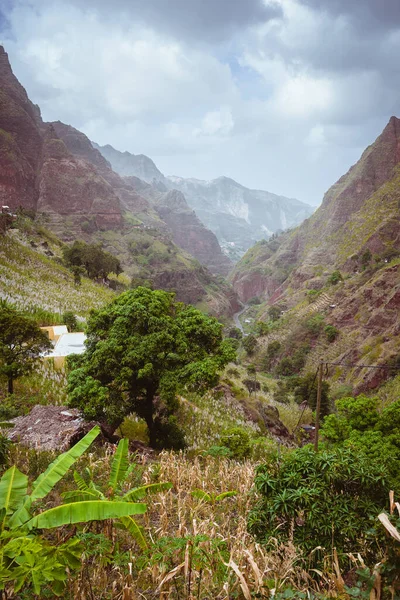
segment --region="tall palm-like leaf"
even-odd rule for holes
[[[33,483],[30,499],[34,501],[45,497],[59,480],[63,477],[75,461],[84,453],[100,432],[100,428],[95,426],[75,445],[71,449],[57,457],[57,459],[51,463],[44,473],[41,474]]]
[[[144,514],[147,508],[146,504],[121,502],[113,501],[95,500],[97,501],[86,501],[66,504],[47,510],[32,518],[26,525],[30,530],[35,528],[44,529],[53,528],[68,524],[118,518],[130,516],[136,514]]]
[[[171,482],[161,483],[149,484],[141,486],[137,488],[132,489],[122,496],[122,499],[128,502],[136,501],[142,499],[148,494],[153,494],[171,489],[173,486]]]
[[[16,466],[13,466],[4,473],[0,481],[0,509],[4,509],[1,525],[1,529],[3,530],[7,516],[22,505],[27,493],[28,477],[19,471]]]
[[[128,458],[128,450],[129,440],[126,438],[124,438],[119,441],[118,445],[111,467],[111,471],[109,481],[109,487],[114,493],[120,481],[121,482],[125,479],[128,469],[129,465]]]
[[[126,516],[119,519],[124,528],[131,533],[132,536],[138,544],[142,549],[147,549],[147,543],[144,537],[142,529],[131,516]]]

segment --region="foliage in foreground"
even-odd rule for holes
[[[273,537],[285,543],[292,538],[296,546],[309,554],[310,563],[318,564],[326,554],[331,556],[335,547],[341,558],[348,552],[359,552],[364,556],[378,559],[379,545],[373,530],[375,520],[380,510],[386,503],[388,491],[387,474],[378,461],[372,461],[346,448],[316,453],[310,445],[283,456],[280,463],[259,466],[255,482],[256,490],[262,497],[253,509],[249,517],[250,530],[264,543],[268,544]]]
[[[184,440],[174,418],[178,405],[177,391],[192,389],[203,391],[217,384],[220,370],[236,356],[231,345],[222,339],[222,326],[216,319],[206,316],[194,307],[175,301],[172,293],[140,287],[122,294],[105,308],[92,314],[87,327],[87,351],[74,361],[73,369],[69,376],[69,404],[82,410],[87,418],[108,422],[114,430],[121,424],[125,416],[135,413],[146,421],[151,447],[168,447],[183,448]]]
[[[349,448],[356,454],[362,453],[371,460],[380,463],[387,471],[391,488],[400,494],[400,399],[385,407],[382,411],[378,411],[379,403],[378,398],[371,398],[361,395],[355,398],[351,397],[342,398],[336,401],[336,414],[329,415],[325,420],[321,432],[322,436],[331,446]]]
[[[21,376],[31,372],[40,354],[45,351],[51,348],[51,344],[46,335],[42,332],[33,319],[24,315],[4,302],[0,302],[0,375],[5,376],[8,380],[8,393],[12,395],[14,380]]]
[[[100,432],[99,428],[95,427],[84,438],[68,451],[58,456],[40,476],[32,484],[28,495],[28,477],[14,465],[4,473],[0,481],[0,590],[5,590],[10,586],[17,592],[22,589],[26,590],[32,587],[35,594],[40,594],[42,586],[50,586],[54,595],[60,595],[63,591],[68,575],[68,570],[79,569],[81,549],[79,539],[71,536],[65,543],[52,545],[38,530],[58,528],[70,524],[111,519],[116,518],[133,520],[131,515],[144,513],[147,505],[126,501],[102,500],[85,500],[53,507],[41,512],[33,512],[35,503],[44,499],[67,472],[70,467],[87,449]],[[113,470],[113,481],[117,482],[120,475],[120,469],[117,464]]]

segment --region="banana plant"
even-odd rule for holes
[[[208,492],[200,489],[196,489],[191,492],[191,494],[193,497],[207,503],[214,505],[220,502],[226,498],[236,496],[238,492],[234,490],[223,492],[219,494]]]
[[[89,470],[90,481],[87,483],[81,475],[75,471],[74,479],[78,489],[61,494],[64,500],[70,503],[78,503],[94,501],[121,503],[132,503],[144,498],[146,495],[168,490],[172,487],[172,483],[161,483],[149,484],[134,488],[126,492],[123,492],[123,487],[128,477],[136,466],[133,464],[129,465],[128,452],[129,439],[125,438],[119,441],[111,466],[110,476],[105,491],[96,485]],[[128,530],[142,549],[148,548],[142,529],[130,515],[120,515],[119,522],[124,528]]]
[[[74,462],[84,453],[100,432],[100,428],[96,426],[68,451],[58,456],[49,466],[32,484],[30,494],[28,494],[28,478],[15,465],[7,470],[0,480],[0,530],[22,527],[29,530],[53,528],[68,524],[113,518],[128,517],[134,514],[143,514],[146,510],[146,505],[132,502],[116,502],[112,500],[99,502],[99,499],[92,498],[83,502],[64,504],[35,515],[31,513],[32,504],[36,501],[45,498],[54,487],[67,472]]]
[[[28,493],[29,482],[27,476],[13,466],[4,473],[0,480],[0,590],[4,590],[9,583],[13,586],[14,591],[32,585],[35,593],[39,595],[42,585],[49,585],[56,596],[61,594],[65,584],[68,569],[80,567],[78,541],[76,537],[61,546],[51,546],[36,530],[55,528],[69,524],[110,519],[132,519],[132,515],[143,514],[146,510],[146,504],[135,502],[133,498],[121,500],[92,498],[88,500],[67,503],[41,512],[33,512],[34,504],[37,500],[44,499],[101,432],[99,427],[95,427],[69,450],[56,458],[49,466],[31,485]],[[116,482],[124,466],[120,465],[116,475]]]

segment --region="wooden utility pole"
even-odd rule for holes
[[[319,434],[320,417],[321,405],[322,385],[323,365],[323,361],[321,360],[319,365],[318,372],[318,377],[317,400],[316,409],[315,432],[315,439],[314,446],[315,452],[318,452]]]

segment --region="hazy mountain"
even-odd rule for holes
[[[234,260],[240,258],[248,248],[258,240],[267,237],[276,232],[297,225],[313,213],[314,208],[298,200],[276,195],[266,191],[249,189],[226,177],[220,177],[211,181],[206,181],[176,177],[165,177],[159,170],[151,159],[143,155],[134,155],[127,152],[120,152],[109,146],[99,146],[93,142],[94,148],[98,149],[111,164],[114,170],[124,176],[130,175],[140,178],[160,190],[177,189],[183,193],[189,206],[194,210],[202,223],[214,233],[227,256]]]
[[[314,212],[312,207],[300,201],[261,190],[252,190],[245,187],[230,178],[222,177],[209,181],[176,177],[167,178],[174,187],[183,192],[189,204],[196,212],[205,225],[215,232],[221,244],[226,251],[235,255],[240,255],[258,240],[268,237],[277,231],[286,229],[299,224]]]

